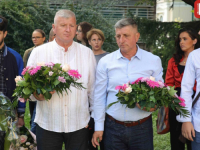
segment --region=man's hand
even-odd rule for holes
[[[149,108],[151,109],[147,112],[155,112],[153,111],[157,110],[157,106],[155,104],[154,108]],[[146,107],[145,107],[142,109],[141,108],[139,104],[137,103],[136,102],[136,106],[140,109],[145,111],[147,111]]]
[[[191,141],[193,141],[193,138],[191,137],[195,137],[195,131],[193,126],[191,122],[186,122],[182,123],[182,135],[186,138]]]
[[[17,126],[18,127],[22,127],[24,124],[24,117],[20,117],[19,119],[18,117]]]
[[[44,95],[40,94],[39,95],[35,92],[34,91],[33,95],[37,100],[41,101],[45,100]],[[55,92],[55,90],[50,92],[49,93],[53,95]]]
[[[99,146],[99,142],[101,142],[103,138],[103,131],[95,131],[93,135],[92,141],[92,145],[96,148],[96,146]],[[98,139],[99,137],[99,141],[98,143]]]

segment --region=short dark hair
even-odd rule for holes
[[[4,31],[3,32],[7,31],[7,27],[8,23],[7,19],[2,16],[0,16],[0,31]]]

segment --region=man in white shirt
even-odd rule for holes
[[[193,103],[192,97],[193,91],[193,87],[195,83],[195,78],[197,82],[196,92],[195,97],[197,96],[200,91],[200,58],[199,56],[200,52],[200,48],[191,52],[188,57],[184,73],[181,85],[181,97],[185,100],[186,108],[190,113],[191,115],[187,117],[181,117],[179,114],[177,117],[177,121],[182,122],[183,122],[182,127],[182,135],[189,140],[193,141],[192,142],[192,150],[200,150],[200,99],[198,99],[196,103],[192,108],[192,101]]]
[[[64,64],[69,64],[71,69],[77,69],[82,76],[78,81],[82,83],[85,88],[81,90],[70,86],[71,93],[69,90],[68,94],[63,91],[63,95],[59,97],[57,93],[52,93],[52,97],[48,102],[44,99],[43,95],[38,95],[34,94],[31,98],[33,100],[37,100],[36,115],[34,122],[38,123],[37,124],[37,130],[36,134],[37,138],[37,146],[38,150],[62,150],[63,141],[67,150],[86,150],[88,146],[88,124],[90,117],[90,113],[93,109],[93,92],[95,79],[95,75],[96,61],[93,53],[90,49],[83,45],[73,41],[77,28],[75,15],[72,11],[68,10],[59,10],[56,14],[54,19],[53,30],[57,37],[51,42],[45,44],[39,47],[35,48],[30,57],[28,62],[28,66],[36,66],[38,62],[50,62]],[[90,109],[89,106],[89,101],[90,103]]]

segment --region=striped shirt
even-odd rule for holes
[[[83,128],[88,124],[90,117],[90,111],[93,111],[93,93],[95,81],[95,75],[96,61],[93,53],[90,49],[83,45],[76,42],[73,42],[66,52],[64,48],[58,45],[55,40],[53,41],[39,46],[33,50],[30,56],[28,61],[27,66],[35,66],[39,62],[48,62],[59,63],[63,65],[67,63],[69,64],[71,69],[78,70],[82,77],[77,81],[83,83],[83,86],[87,89],[82,89],[82,90],[74,88],[75,87],[70,87],[71,93],[69,90],[67,95],[67,93],[63,91],[63,95],[58,96],[57,93],[53,94],[51,99],[48,101],[37,101],[36,114],[35,121],[38,125],[44,129],[51,131],[58,132],[63,132],[67,133],[76,131]],[[32,95],[31,98],[32,100],[36,100]],[[90,102],[90,108],[88,107]]]

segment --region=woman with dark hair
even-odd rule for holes
[[[90,23],[86,22],[82,22],[80,23],[79,23],[76,34],[77,36],[76,35],[77,41],[78,41],[82,43],[84,45],[88,47],[89,47],[89,45],[88,40],[86,36],[88,31],[92,29],[93,27]]]
[[[180,96],[181,88],[181,83],[186,63],[189,53],[196,49],[200,47],[200,41],[199,36],[197,32],[190,28],[184,28],[186,29],[181,29],[178,34],[178,36],[175,42],[176,53],[173,56],[168,62],[168,66],[166,74],[165,83],[169,86],[175,86],[175,90],[177,90],[177,95]],[[170,136],[171,150],[184,150],[185,148],[185,144],[180,141],[179,138],[181,131],[182,123],[178,122],[176,119],[177,114],[172,110],[170,108],[169,112],[170,132]],[[187,146],[187,150],[191,150],[191,143],[188,139],[186,142]],[[195,94],[196,88],[196,84],[195,84],[193,89]]]

